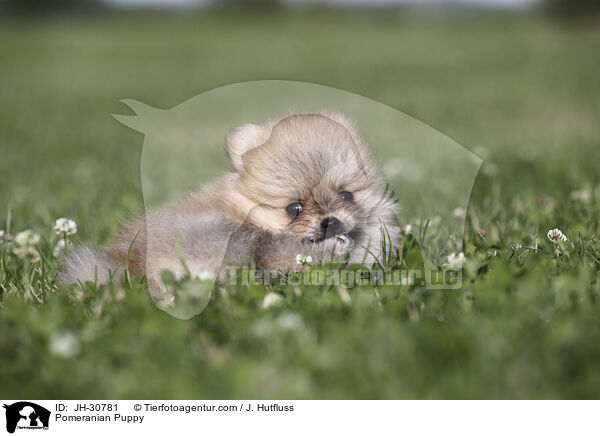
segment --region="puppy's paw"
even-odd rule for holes
[[[322,242],[322,253],[321,257],[323,261],[341,260],[346,261],[348,260],[350,251],[351,251],[354,245],[354,241],[347,236],[342,234],[328,239]]]
[[[335,249],[334,254],[339,257],[342,256],[347,257],[354,246],[354,242],[351,238],[346,235],[339,235],[335,238],[336,240]]]

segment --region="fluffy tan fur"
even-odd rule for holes
[[[150,211],[144,218],[125,223],[121,235],[112,243],[100,251],[83,247],[74,251],[66,260],[59,279],[64,283],[83,282],[97,278],[106,282],[108,269],[119,270],[127,264],[133,274],[146,277],[152,294],[159,296],[165,292],[159,276],[166,268],[180,277],[185,273],[182,257],[192,274],[212,273],[217,277],[224,265],[241,266],[255,264],[262,268],[292,270],[299,268],[295,260],[296,254],[311,255],[315,261],[330,259],[332,255],[350,263],[373,262],[373,257],[381,258],[381,223],[385,224],[394,244],[399,234],[395,216],[395,203],[387,191],[386,183],[372,154],[353,123],[340,113],[324,113],[296,114],[270,120],[262,124],[245,124],[229,132],[226,139],[228,153],[233,169],[181,202]],[[322,226],[324,220],[336,218],[340,224],[334,235]],[[296,202],[302,204],[302,211],[295,218],[286,213],[286,206]],[[352,192],[352,200],[344,199],[339,193]]]

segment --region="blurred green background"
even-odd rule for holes
[[[3,244],[0,273],[0,397],[7,398],[271,398],[597,398],[600,393],[599,254],[596,233],[600,230],[598,205],[600,128],[600,29],[595,2],[546,2],[518,9],[446,5],[388,5],[375,8],[313,5],[304,7],[259,2],[215,4],[199,9],[115,9],[93,2],[1,1],[0,7],[0,209],[12,206],[12,234],[30,227],[42,234],[41,250],[52,251],[51,225],[61,215],[78,221],[77,240],[100,245],[118,230],[119,219],[143,211],[139,166],[143,136],[115,122],[111,113],[128,113],[118,100],[130,97],[160,108],[169,108],[197,94],[222,85],[249,80],[278,79],[312,82],[347,90],[382,102],[422,120],[485,159],[472,194],[465,237],[466,281],[461,291],[430,291],[416,286],[385,290],[353,289],[349,306],[331,289],[306,290],[301,297],[283,288],[284,304],[268,310],[259,309],[265,289],[232,290],[228,298],[217,298],[201,316],[183,323],[152,307],[140,282],[124,290],[87,288],[83,291],[52,288],[56,261],[49,260],[44,269],[16,258]],[[545,235],[556,226],[570,237],[559,256]],[[416,247],[405,241],[409,253]]]

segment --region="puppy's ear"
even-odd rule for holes
[[[237,172],[243,168],[243,155],[249,151],[264,144],[270,138],[270,128],[264,125],[248,123],[239,126],[229,131],[226,137],[226,150],[231,163]]]

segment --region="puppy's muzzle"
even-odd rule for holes
[[[336,218],[331,216],[322,220],[320,226],[323,232],[325,240],[326,239],[343,233],[344,229],[343,224]]]

